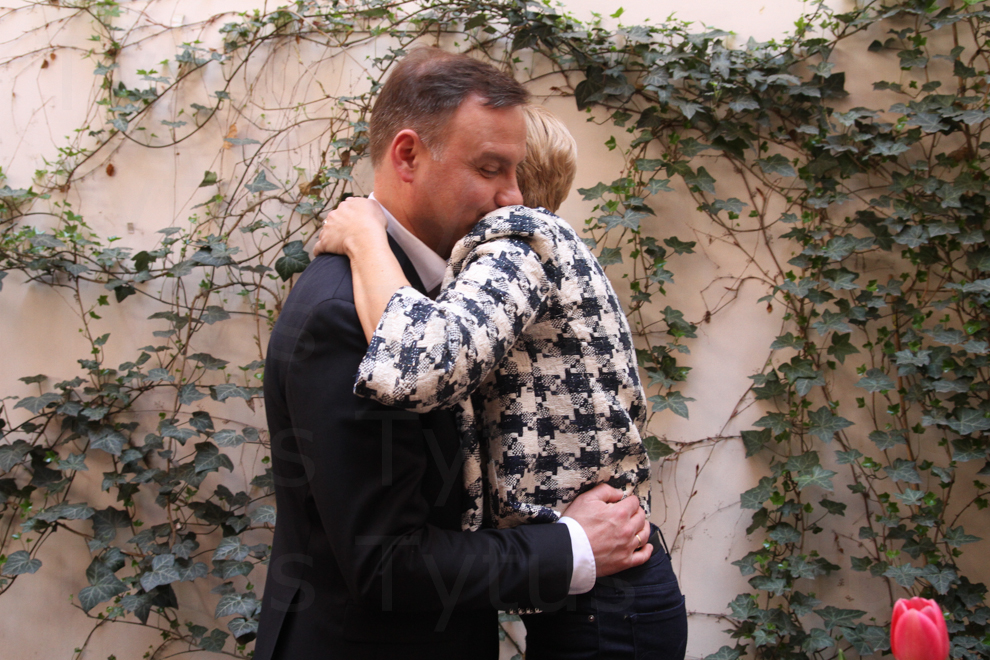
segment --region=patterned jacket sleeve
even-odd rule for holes
[[[379,323],[358,371],[354,390],[357,395],[371,398],[387,405],[421,412],[454,404],[468,397],[499,362],[521,333],[537,316],[550,289],[544,257],[546,241],[537,236],[501,235],[474,244],[464,258],[450,264],[443,293],[434,301],[406,286],[393,295]]]

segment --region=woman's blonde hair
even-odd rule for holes
[[[542,206],[555,213],[569,193],[576,174],[577,144],[570,132],[558,118],[541,106],[527,104],[523,107],[525,111],[527,127],[527,156],[517,169],[517,178],[524,205],[533,208]]]

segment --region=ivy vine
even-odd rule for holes
[[[617,133],[606,145],[622,155],[625,167],[579,193],[595,210],[586,223],[586,239],[627,292],[653,411],[647,445],[654,460],[678,461],[693,444],[668,440],[655,430],[666,414],[687,416],[691,340],[731,299],[692,321],[665,300],[676,270],[689,268],[698,243],[658,232],[656,215],[669,195],[690,195],[697,207],[696,232],[737,249],[748,269],[734,277],[761,282],[769,310],[784,310],[781,329],[737,411],[756,414],[751,428],[704,442],[740,442],[765,475],[740,497],[755,549],[733,561],[751,586],[720,611],[732,641],[705,659],[869,656],[889,650],[885,614],[852,609],[824,585],[866,580],[893,599],[913,594],[936,599],[948,614],[953,659],[990,658],[986,587],[961,558],[982,556],[989,489],[990,250],[987,246],[990,62],[990,11],[976,0],[875,0],[843,14],[815,4],[784,40],[733,46],[731,33],[678,22],[607,29],[599,16],[585,23],[544,2],[301,1],[269,12],[246,11],[172,29],[114,0],[57,2],[44,17],[33,4],[7,13],[31,15],[41,23],[21,37],[25,44],[54,27],[89,26],[92,45],[32,47],[0,64],[47,68],[74,50],[93,62],[92,98],[75,133],[36,172],[0,171],[0,287],[51,287],[73,303],[89,353],[59,376],[27,375],[20,390],[0,400],[0,596],[45,567],[38,552],[55,535],[81,537],[91,560],[75,603],[95,627],[134,620],[162,634],[150,657],[197,649],[248,658],[258,619],[257,568],[267,562],[275,514],[266,430],[224,404],[257,401],[267,334],[295,277],[310,261],[304,248],[324,208],[359,190],[353,172],[366,158],[366,119],[380,80],[413,42],[440,43],[514,68],[520,78],[557,77],[556,91]],[[198,147],[217,134],[215,162],[177,195],[197,201],[185,218],[153,213],[159,232],[138,250],[96,230],[78,191],[97,187],[137,152]],[[191,620],[173,586],[185,580],[218,595],[213,625]],[[298,78],[275,112],[255,93],[263,77],[296,62]],[[121,362],[114,358],[132,344],[105,316],[148,314],[146,344]],[[141,63],[141,45],[171,34],[191,37],[163,63]],[[874,93],[851,97],[842,63],[854,63],[848,80],[890,70],[890,80],[871,79]],[[212,356],[224,327],[248,328],[239,351]],[[341,92],[331,81],[345,66],[358,67],[368,79]],[[98,491],[79,474],[100,470]]]

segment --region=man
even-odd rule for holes
[[[354,375],[368,345],[353,303],[355,283],[346,257],[326,254],[314,260],[293,288],[272,334],[266,366],[265,393],[279,513],[255,653],[256,660],[295,658],[381,658],[426,659],[497,658],[496,608],[552,608],[570,594],[590,590],[596,578],[643,563],[649,556],[635,537],[649,532],[636,498],[621,501],[616,490],[602,486],[573,501],[562,524],[528,525],[509,530],[460,532],[464,496],[458,433],[447,410],[417,416],[353,396]],[[399,62],[380,92],[370,127],[376,198],[390,216],[390,243],[409,281],[423,292],[439,286],[451,247],[483,216],[498,207],[522,203],[514,172],[525,155],[524,89],[510,77],[470,58],[422,48]]]

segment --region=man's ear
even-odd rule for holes
[[[389,157],[393,167],[402,182],[407,183],[412,182],[420,161],[426,152],[425,147],[417,133],[411,129],[403,129],[396,134],[390,146]]]

